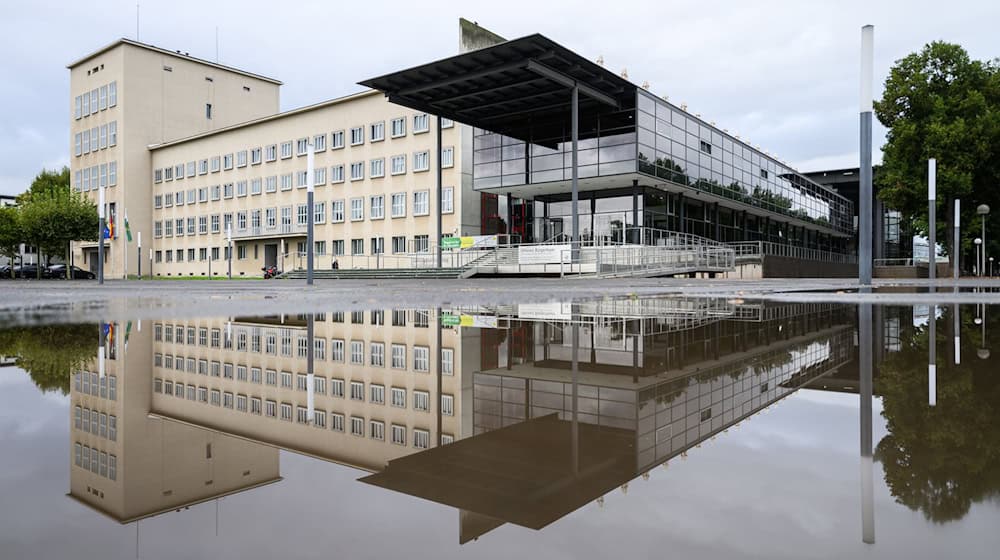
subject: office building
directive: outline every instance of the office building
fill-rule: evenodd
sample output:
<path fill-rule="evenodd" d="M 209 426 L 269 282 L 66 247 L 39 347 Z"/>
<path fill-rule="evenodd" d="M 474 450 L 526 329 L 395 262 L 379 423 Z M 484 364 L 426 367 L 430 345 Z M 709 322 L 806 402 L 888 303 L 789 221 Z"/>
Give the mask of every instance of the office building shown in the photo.
<path fill-rule="evenodd" d="M 109 277 L 143 272 L 157 276 L 200 276 L 210 274 L 259 275 L 266 265 L 288 270 L 305 268 L 306 228 L 314 223 L 314 268 L 413 268 L 437 266 L 434 260 L 417 258 L 438 253 L 442 236 L 500 235 L 518 244 L 568 241 L 577 246 L 663 246 L 696 243 L 761 260 L 766 275 L 768 256 L 829 265 L 817 268 L 787 266 L 780 271 L 817 275 L 849 274 L 853 268 L 853 203 L 741 138 L 538 34 L 509 41 L 462 19 L 459 55 L 361 82 L 367 91 L 279 113 L 277 80 L 124 38 L 71 64 L 71 164 L 74 188 L 95 199 L 98 188 L 105 188 L 110 226 L 105 258 Z M 522 264 L 517 250 L 480 263 L 471 273 L 505 273 L 504 263 Z M 315 151 L 315 208 L 306 207 L 307 152 Z M 94 270 L 97 243 L 76 244 L 77 263 Z M 577 272 L 601 272 L 602 257 L 586 251 L 573 261 L 591 263 Z M 142 232 L 142 252 L 125 240 L 125 213 L 132 233 Z M 708 266 L 698 271 L 722 272 L 736 268 L 731 257 L 724 266 Z M 573 165 L 573 122 L 578 127 L 577 165 Z M 452 257 L 451 262 L 470 267 L 472 258 Z"/>

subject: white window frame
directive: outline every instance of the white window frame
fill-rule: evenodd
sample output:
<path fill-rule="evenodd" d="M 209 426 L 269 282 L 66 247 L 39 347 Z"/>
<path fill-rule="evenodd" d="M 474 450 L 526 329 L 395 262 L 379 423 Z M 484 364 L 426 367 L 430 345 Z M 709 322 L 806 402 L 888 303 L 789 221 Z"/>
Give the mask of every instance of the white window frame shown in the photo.
<path fill-rule="evenodd" d="M 392 193 L 390 201 L 391 218 L 404 218 L 407 214 L 407 197 L 405 192 L 400 192 L 398 193 Z"/>
<path fill-rule="evenodd" d="M 385 121 L 380 121 L 371 124 L 369 128 L 370 138 L 370 142 L 377 142 L 385 140 Z"/>
<path fill-rule="evenodd" d="M 402 137 L 406 135 L 406 117 L 399 117 L 391 120 L 390 127 L 390 134 L 391 138 L 395 138 Z"/>
<path fill-rule="evenodd" d="M 413 216 L 422 216 L 429 215 L 430 211 L 430 190 L 422 190 L 413 192 Z"/>
<path fill-rule="evenodd" d="M 407 159 L 405 154 L 398 154 L 400 155 L 395 155 L 390 158 L 390 175 L 401 175 L 406 173 L 406 159 Z"/>

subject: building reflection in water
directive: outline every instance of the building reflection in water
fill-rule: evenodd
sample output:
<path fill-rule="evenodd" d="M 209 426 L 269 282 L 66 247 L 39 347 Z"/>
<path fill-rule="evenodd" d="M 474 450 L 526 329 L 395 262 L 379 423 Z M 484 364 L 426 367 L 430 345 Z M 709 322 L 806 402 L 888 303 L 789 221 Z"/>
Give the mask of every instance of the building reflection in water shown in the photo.
<path fill-rule="evenodd" d="M 803 387 L 822 388 L 838 376 L 857 379 L 855 309 L 831 304 L 776 305 L 717 299 L 627 298 L 578 303 L 440 310 L 393 310 L 268 317 L 155 322 L 124 337 L 120 324 L 105 343 L 104 376 L 97 361 L 73 376 L 70 496 L 125 523 L 280 480 L 278 451 L 282 449 L 369 471 L 362 481 L 460 509 L 460 542 L 471 540 L 505 522 L 539 529 L 728 429 Z M 866 457 L 871 466 L 870 400 Z"/>

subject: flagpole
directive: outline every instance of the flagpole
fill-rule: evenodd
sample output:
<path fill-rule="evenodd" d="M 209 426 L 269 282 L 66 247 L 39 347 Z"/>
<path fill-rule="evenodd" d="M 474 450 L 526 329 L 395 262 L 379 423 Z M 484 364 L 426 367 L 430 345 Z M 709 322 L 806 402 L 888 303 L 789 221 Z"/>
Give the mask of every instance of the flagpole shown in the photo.
<path fill-rule="evenodd" d="M 99 186 L 99 200 L 98 204 L 99 218 L 99 247 L 97 268 L 98 270 L 98 283 L 103 285 L 104 281 L 104 245 L 106 223 L 105 222 L 105 203 L 104 188 Z"/>
<path fill-rule="evenodd" d="M 127 257 L 128 253 L 127 238 L 127 234 L 126 237 L 123 241 L 123 278 L 127 281 Z M 128 227 L 127 209 L 123 207 L 124 223 L 127 233 Z"/>

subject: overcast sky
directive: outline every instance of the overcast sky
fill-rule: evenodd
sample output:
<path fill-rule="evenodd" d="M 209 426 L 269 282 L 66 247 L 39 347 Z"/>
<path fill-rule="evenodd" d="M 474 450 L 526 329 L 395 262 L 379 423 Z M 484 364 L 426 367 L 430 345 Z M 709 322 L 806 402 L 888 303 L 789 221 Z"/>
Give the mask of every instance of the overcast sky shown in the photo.
<path fill-rule="evenodd" d="M 876 26 L 876 93 L 893 61 L 935 39 L 963 44 L 976 59 L 1000 57 L 994 26 L 1000 18 L 1000 3 L 995 0 L 828 0 L 713 1 L 707 0 L 616 1 L 602 5 L 580 2 L 505 0 L 480 3 L 432 0 L 412 2 L 301 0 L 294 2 L 247 0 L 143 0 L 140 9 L 139 40 L 214 60 L 216 26 L 220 30 L 220 62 L 282 80 L 282 111 L 360 90 L 358 80 L 457 53 L 458 17 L 466 17 L 510 39 L 538 31 L 593 60 L 602 55 L 611 70 L 626 68 L 632 82 L 649 82 L 653 91 L 760 145 L 802 171 L 857 165 L 858 79 L 860 27 L 868 22 Z M 67 0 L 6 2 L 0 30 L 4 80 L 0 81 L 0 136 L 7 139 L 8 149 L 0 151 L 0 195 L 22 192 L 41 168 L 69 164 L 68 63 L 121 37 L 136 38 L 136 4 L 132 1 L 71 2 Z M 875 143 L 880 146 L 885 132 L 877 128 Z"/>

